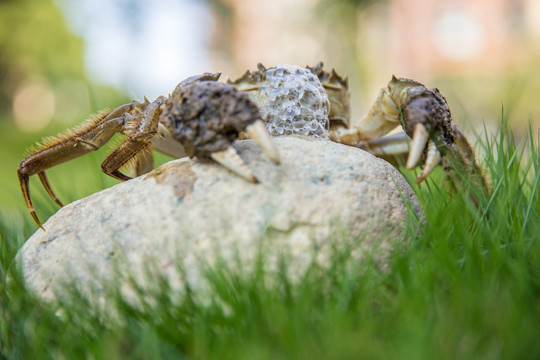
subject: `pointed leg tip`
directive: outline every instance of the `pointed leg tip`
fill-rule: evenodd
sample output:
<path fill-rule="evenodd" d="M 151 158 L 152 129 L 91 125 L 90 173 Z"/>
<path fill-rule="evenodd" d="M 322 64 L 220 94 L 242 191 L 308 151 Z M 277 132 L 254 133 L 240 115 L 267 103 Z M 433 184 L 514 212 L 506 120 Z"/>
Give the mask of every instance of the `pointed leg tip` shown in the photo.
<path fill-rule="evenodd" d="M 248 136 L 256 142 L 262 148 L 264 153 L 276 164 L 280 164 L 280 158 L 279 151 L 276 146 L 271 135 L 266 127 L 265 123 L 261 120 L 257 120 L 246 128 L 246 132 Z"/>
<path fill-rule="evenodd" d="M 279 155 L 278 153 L 275 157 L 271 157 L 271 159 L 276 165 L 280 165 L 281 164 L 281 160 Z"/>
<path fill-rule="evenodd" d="M 254 175 L 250 173 L 252 172 L 247 173 L 243 172 L 241 173 L 236 171 L 229 168 L 229 170 L 231 170 L 241 177 L 248 181 L 254 184 L 256 184 L 260 183 L 260 180 Z"/>
<path fill-rule="evenodd" d="M 42 224 L 34 210 L 33 209 L 29 211 L 32 217 L 35 222 L 39 227 L 39 228 L 45 232 L 45 230 Z"/>

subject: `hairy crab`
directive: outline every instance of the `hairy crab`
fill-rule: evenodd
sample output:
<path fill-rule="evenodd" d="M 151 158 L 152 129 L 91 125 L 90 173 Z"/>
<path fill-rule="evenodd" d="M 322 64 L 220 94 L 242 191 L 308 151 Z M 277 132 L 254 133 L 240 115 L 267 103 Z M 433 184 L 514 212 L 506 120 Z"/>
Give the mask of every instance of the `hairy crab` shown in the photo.
<path fill-rule="evenodd" d="M 407 157 L 407 168 L 411 169 L 423 162 L 423 168 L 416 180 L 421 183 L 439 163 L 450 173 L 459 173 L 458 179 L 467 174 L 485 190 L 486 185 L 474 158 L 472 149 L 463 135 L 452 122 L 449 108 L 444 98 L 437 89 L 429 89 L 415 81 L 393 77 L 386 87 L 382 89 L 366 115 L 358 121 L 351 121 L 348 82 L 334 71 L 326 72 L 320 63 L 313 67 L 281 65 L 268 69 L 259 63 L 257 71 L 248 71 L 238 79 L 227 83 L 219 82 L 220 73 L 206 73 L 188 78 L 180 83 L 168 97 L 162 96 L 151 102 L 145 98 L 143 103 L 135 100 L 110 111 L 103 112 L 80 127 L 60 136 L 48 139 L 21 162 L 17 171 L 25 202 L 35 222 L 43 229 L 32 204 L 29 188 L 29 177 L 37 174 L 48 194 L 61 206 L 45 175 L 47 169 L 99 149 L 117 133 L 125 134 L 128 138 L 105 159 L 101 166 L 103 172 L 119 180 L 131 179 L 119 171 L 128 164 L 133 162 L 137 176 L 153 169 L 151 148 L 176 158 L 187 156 L 212 159 L 249 181 L 257 182 L 256 178 L 247 167 L 231 145 L 237 139 L 249 137 L 258 143 L 269 158 L 279 164 L 279 153 L 272 140 L 272 135 L 300 135 L 321 137 L 362 149 L 389 160 Z M 404 132 L 395 135 L 383 136 L 401 124 Z"/>

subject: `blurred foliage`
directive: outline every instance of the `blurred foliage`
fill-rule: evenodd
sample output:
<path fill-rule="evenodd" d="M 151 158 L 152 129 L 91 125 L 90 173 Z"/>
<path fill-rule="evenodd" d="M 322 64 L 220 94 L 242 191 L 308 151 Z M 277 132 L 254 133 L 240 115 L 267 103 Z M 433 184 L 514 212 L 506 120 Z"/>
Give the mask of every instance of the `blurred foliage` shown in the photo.
<path fill-rule="evenodd" d="M 385 2 L 386 1 L 368 0 L 319 0 L 317 6 L 318 10 L 321 12 L 333 14 L 338 15 L 337 18 L 347 23 L 356 22 L 357 20 L 357 15 L 358 11 L 360 11 L 373 4 Z"/>
<path fill-rule="evenodd" d="M 317 0 L 314 9 L 314 18 L 320 20 L 322 25 L 327 29 L 325 44 L 328 53 L 333 54 L 334 60 L 339 67 L 345 69 L 348 76 L 353 102 L 362 103 L 362 99 L 371 98 L 373 78 L 373 73 L 369 65 L 369 57 L 366 51 L 368 45 L 366 26 L 368 26 L 367 17 L 371 15 L 370 9 L 375 6 L 387 4 L 387 0 Z"/>
<path fill-rule="evenodd" d="M 232 31 L 233 24 L 235 20 L 234 10 L 227 0 L 207 0 L 208 5 L 211 7 L 216 16 L 217 26 L 220 30 L 214 33 L 214 40 L 212 44 L 212 47 L 230 61 L 229 50 L 230 45 L 229 41 Z"/>
<path fill-rule="evenodd" d="M 493 180 L 494 192 L 475 207 L 467 199 L 472 188 L 466 183 L 453 191 L 441 185 L 444 174 L 441 168 L 422 184 L 413 186 L 424 206 L 425 216 L 422 220 L 412 215 L 404 224 L 405 233 L 391 242 L 393 248 L 386 260 L 384 269 L 367 254 L 360 263 L 354 254 L 362 239 L 341 248 L 330 247 L 326 252 L 310 249 L 305 258 L 314 260 L 303 273 L 293 272 L 284 257 L 275 268 L 270 268 L 263 251 L 250 263 L 240 263 L 238 255 L 229 262 L 217 255 L 215 267 L 200 265 L 206 281 L 181 285 L 185 276 L 171 277 L 171 271 L 185 275 L 187 263 L 180 255 L 166 274 L 157 262 L 145 261 L 146 270 L 136 274 L 125 272 L 121 261 L 111 264 L 110 282 L 100 282 L 98 288 L 87 291 L 76 283 L 60 292 L 58 302 L 44 302 L 24 286 L 24 274 L 13 262 L 16 252 L 33 229 L 28 218 L 0 216 L 0 359 L 400 359 L 540 359 L 540 241 L 540 157 L 525 154 L 538 154 L 538 141 L 530 130 L 526 141 L 517 142 L 506 127 L 507 119 L 503 117 L 501 134 L 482 140 L 487 167 Z M 328 238 L 329 244 L 342 243 L 345 230 L 337 228 Z M 262 243 L 272 243 L 269 231 L 258 240 Z M 323 253 L 328 260 L 323 265 L 317 260 Z M 414 181 L 415 174 L 408 172 L 409 181 Z M 51 276 L 64 276 L 44 269 Z"/>
<path fill-rule="evenodd" d="M 0 0 L 0 159 L 0 173 L 0 206 L 2 211 L 11 212 L 22 208 L 24 204 L 20 195 L 16 169 L 26 149 L 45 136 L 54 135 L 83 120 L 90 114 L 107 107 L 113 107 L 128 101 L 125 95 L 110 87 L 91 83 L 85 73 L 83 57 L 83 41 L 71 32 L 67 26 L 61 11 L 52 0 Z M 15 126 L 12 115 L 12 105 L 17 90 L 34 79 L 43 80 L 54 93 L 55 109 L 53 122 L 36 133 L 25 133 Z M 69 189 L 69 193 L 64 197 L 71 201 L 89 194 L 111 184 L 108 179 L 102 179 L 99 169 L 99 160 L 95 156 L 103 157 L 106 149 L 98 154 L 60 167 L 60 171 L 52 170 L 51 175 L 56 189 L 64 196 L 63 187 Z M 39 197 L 39 189 L 34 192 Z M 57 211 L 51 207 L 50 212 Z"/>
<path fill-rule="evenodd" d="M 5 115 L 8 111 L 10 102 L 17 87 L 29 77 L 41 76 L 52 82 L 59 78 L 66 77 L 84 79 L 83 48 L 83 41 L 71 33 L 67 27 L 60 11 L 51 0 L 5 0 L 0 2 L 0 115 Z"/>

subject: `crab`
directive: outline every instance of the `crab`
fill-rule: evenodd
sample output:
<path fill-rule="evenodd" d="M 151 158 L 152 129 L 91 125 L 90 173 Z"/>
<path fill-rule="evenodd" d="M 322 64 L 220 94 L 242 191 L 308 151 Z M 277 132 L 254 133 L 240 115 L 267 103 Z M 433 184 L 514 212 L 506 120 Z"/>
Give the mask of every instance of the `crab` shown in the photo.
<path fill-rule="evenodd" d="M 412 169 L 422 163 L 423 167 L 415 182 L 422 182 L 439 163 L 450 173 L 469 174 L 485 190 L 486 184 L 475 161 L 473 150 L 463 135 L 452 122 L 447 102 L 437 89 L 429 89 L 415 81 L 393 77 L 385 88 L 381 89 L 374 103 L 365 116 L 358 121 L 351 121 L 348 82 L 335 71 L 325 72 L 322 62 L 315 66 L 303 68 L 285 65 L 268 68 L 259 63 L 257 71 L 248 71 L 235 81 L 219 82 L 220 73 L 206 73 L 188 78 L 179 83 L 169 96 L 160 96 L 151 102 L 145 97 L 143 102 L 134 100 L 111 111 L 102 112 L 85 124 L 64 134 L 46 140 L 29 154 L 20 164 L 17 171 L 24 200 L 34 221 L 44 230 L 31 201 L 29 186 L 29 177 L 37 174 L 46 191 L 58 205 L 64 206 L 50 186 L 45 171 L 55 166 L 99 149 L 119 132 L 128 138 L 101 163 L 102 172 L 122 181 L 131 179 L 121 171 L 127 164 L 133 164 L 137 176 L 149 172 L 153 167 L 151 149 L 176 158 L 188 156 L 203 159 L 211 159 L 251 182 L 259 182 L 232 146 L 235 140 L 249 137 L 259 144 L 263 151 L 274 163 L 279 164 L 279 152 L 272 140 L 272 136 L 287 134 L 319 137 L 357 147 L 391 161 L 407 156 L 407 168 Z M 395 135 L 383 136 L 401 124 L 404 132 Z"/>
<path fill-rule="evenodd" d="M 130 162 L 135 165 L 136 176 L 143 174 L 154 168 L 150 148 L 176 158 L 188 156 L 206 159 L 212 159 L 251 182 L 259 182 L 247 167 L 231 144 L 243 132 L 259 144 L 263 150 L 274 162 L 279 163 L 279 153 L 266 129 L 257 107 L 249 98 L 246 93 L 238 91 L 234 86 L 217 81 L 221 74 L 204 73 L 187 79 L 181 82 L 168 97 L 161 96 L 150 103 L 145 97 L 144 102 L 134 101 L 120 106 L 111 111 L 105 111 L 80 127 L 65 134 L 48 139 L 21 162 L 17 171 L 23 197 L 33 219 L 43 229 L 32 203 L 29 188 L 29 177 L 37 174 L 46 191 L 58 205 L 63 206 L 51 187 L 45 173 L 47 169 L 99 149 L 117 133 L 125 134 L 128 138 L 102 162 L 101 169 L 104 173 L 122 181 L 132 179 L 119 170 Z"/>
<path fill-rule="evenodd" d="M 278 129 L 280 126 L 272 126 L 268 123 L 282 123 L 284 115 L 291 110 L 286 106 L 279 109 L 280 103 L 284 103 L 281 89 L 293 77 L 304 76 L 309 85 L 303 85 L 304 95 L 293 94 L 293 97 L 301 98 L 310 93 L 319 103 L 319 108 L 328 108 L 323 118 L 328 122 L 324 125 L 329 139 L 343 144 L 360 148 L 397 165 L 403 162 L 410 171 L 422 163 L 422 168 L 414 182 L 420 183 L 427 178 L 438 165 L 442 166 L 454 184 L 465 183 L 472 184 L 471 200 L 477 205 L 477 192 L 489 193 L 489 183 L 475 159 L 474 151 L 464 135 L 453 122 L 450 110 L 445 98 L 436 88 L 430 89 L 417 81 L 393 76 L 386 86 L 380 90 L 374 102 L 366 114 L 358 120 L 350 121 L 350 97 L 347 78 L 340 76 L 333 68 L 330 72 L 323 70 L 323 63 L 319 62 L 316 66 L 303 68 L 292 66 L 282 65 L 268 69 L 259 63 L 256 71 L 246 71 L 244 75 L 237 79 L 229 82 L 241 90 L 248 92 L 263 114 L 269 129 Z M 325 94 L 312 94 L 317 92 L 313 77 L 317 78 Z M 288 132 L 302 135 L 302 131 L 295 131 L 294 127 Z M 281 135 L 279 131 L 272 131 L 272 135 Z M 395 132 L 401 126 L 403 131 Z M 314 112 L 308 115 L 315 117 Z"/>

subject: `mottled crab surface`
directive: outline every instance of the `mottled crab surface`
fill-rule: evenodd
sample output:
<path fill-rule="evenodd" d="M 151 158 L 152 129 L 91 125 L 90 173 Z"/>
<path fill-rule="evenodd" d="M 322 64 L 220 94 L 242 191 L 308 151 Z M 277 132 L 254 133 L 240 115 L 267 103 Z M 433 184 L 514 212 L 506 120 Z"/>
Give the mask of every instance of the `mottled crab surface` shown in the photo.
<path fill-rule="evenodd" d="M 256 71 L 247 71 L 242 77 L 230 82 L 238 89 L 249 93 L 252 100 L 258 106 L 271 134 L 277 136 L 285 134 L 308 135 L 327 138 L 340 143 L 360 148 L 394 163 L 406 159 L 407 168 L 413 169 L 420 163 L 424 166 L 415 181 L 420 184 L 440 163 L 454 181 L 471 181 L 484 191 L 488 190 L 481 169 L 477 166 L 472 148 L 463 134 L 452 121 L 451 113 L 446 100 L 437 89 L 430 89 L 413 80 L 393 76 L 387 85 L 380 90 L 374 103 L 363 117 L 356 120 L 350 118 L 350 97 L 347 79 L 339 75 L 335 70 L 325 71 L 321 62 L 315 66 L 303 68 L 298 66 L 282 65 L 267 69 L 260 63 Z M 386 136 L 389 132 L 401 126 L 404 132 Z"/>
<path fill-rule="evenodd" d="M 135 100 L 110 111 L 105 111 L 80 127 L 46 141 L 31 152 L 20 164 L 17 171 L 25 202 L 35 222 L 43 229 L 32 204 L 29 187 L 29 177 L 36 174 L 50 196 L 61 206 L 45 175 L 47 169 L 99 149 L 117 133 L 121 133 L 128 138 L 104 160 L 101 166 L 103 172 L 119 180 L 131 179 L 120 171 L 128 164 L 134 164 L 136 175 L 145 174 L 153 168 L 152 149 L 177 158 L 185 157 L 210 158 L 249 181 L 258 182 L 232 146 L 234 140 L 249 137 L 258 143 L 269 158 L 279 165 L 279 152 L 272 140 L 272 136 L 295 135 L 318 137 L 357 147 L 389 160 L 407 158 L 407 167 L 411 169 L 422 163 L 423 167 L 416 181 L 421 183 L 439 163 L 458 182 L 465 174 L 487 192 L 486 184 L 475 161 L 472 148 L 453 122 L 447 102 L 437 89 L 429 89 L 416 81 L 393 77 L 386 87 L 381 89 L 374 103 L 363 118 L 356 120 L 350 120 L 350 105 L 348 81 L 334 70 L 327 72 L 320 63 L 312 67 L 280 65 L 266 69 L 261 63 L 256 71 L 248 71 L 235 81 L 219 82 L 220 74 L 205 73 L 185 79 L 167 97 L 161 96 L 151 102 L 145 98 L 143 103 Z M 404 131 L 394 135 L 384 136 L 400 125 Z"/>

